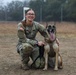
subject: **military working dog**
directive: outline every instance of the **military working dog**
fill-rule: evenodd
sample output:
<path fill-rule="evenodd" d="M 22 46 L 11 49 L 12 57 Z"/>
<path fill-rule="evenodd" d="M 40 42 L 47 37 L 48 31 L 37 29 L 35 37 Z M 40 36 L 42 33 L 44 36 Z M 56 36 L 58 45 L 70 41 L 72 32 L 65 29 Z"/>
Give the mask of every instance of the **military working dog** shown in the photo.
<path fill-rule="evenodd" d="M 45 39 L 44 53 L 45 63 L 43 70 L 47 70 L 48 66 L 48 57 L 52 57 L 50 58 L 55 57 L 55 65 L 54 70 L 58 70 L 58 68 L 63 68 L 62 62 L 62 58 L 59 52 L 59 42 L 56 36 L 56 26 L 54 25 L 48 25 L 46 26 L 48 37 L 48 39 Z"/>

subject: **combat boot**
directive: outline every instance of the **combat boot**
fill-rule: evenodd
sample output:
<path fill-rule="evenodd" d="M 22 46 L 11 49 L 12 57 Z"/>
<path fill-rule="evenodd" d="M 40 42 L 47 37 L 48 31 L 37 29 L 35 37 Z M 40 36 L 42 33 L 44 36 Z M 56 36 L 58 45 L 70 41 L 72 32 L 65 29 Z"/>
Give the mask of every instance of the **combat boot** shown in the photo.
<path fill-rule="evenodd" d="M 30 69 L 28 65 L 29 64 L 22 64 L 21 68 L 24 70 L 29 70 Z"/>

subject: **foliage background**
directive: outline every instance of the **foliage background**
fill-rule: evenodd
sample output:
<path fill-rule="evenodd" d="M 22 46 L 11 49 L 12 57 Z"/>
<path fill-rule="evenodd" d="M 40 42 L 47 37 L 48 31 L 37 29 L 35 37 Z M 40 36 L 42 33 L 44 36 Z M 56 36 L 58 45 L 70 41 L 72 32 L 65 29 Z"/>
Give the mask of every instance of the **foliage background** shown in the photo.
<path fill-rule="evenodd" d="M 35 9 L 36 15 L 36 19 L 34 20 L 39 21 L 72 21 L 76 22 L 76 0 L 30 0 L 30 2 L 28 2 L 24 0 L 25 1 L 21 1 L 15 0 L 17 1 L 13 1 L 7 4 L 8 5 L 3 5 L 2 1 L 1 3 L 0 1 L 0 21 L 5 21 L 3 20 L 8 21 L 19 21 L 23 19 L 23 7 L 29 7 L 33 9 L 34 11 Z"/>

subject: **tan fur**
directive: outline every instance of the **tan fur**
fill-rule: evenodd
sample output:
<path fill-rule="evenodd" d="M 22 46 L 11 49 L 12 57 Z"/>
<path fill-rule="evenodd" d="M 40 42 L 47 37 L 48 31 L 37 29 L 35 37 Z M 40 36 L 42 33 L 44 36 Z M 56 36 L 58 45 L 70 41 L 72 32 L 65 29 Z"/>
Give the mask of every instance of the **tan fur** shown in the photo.
<path fill-rule="evenodd" d="M 51 44 L 46 42 L 45 46 L 44 46 L 45 51 L 44 51 L 45 65 L 43 70 L 47 70 L 48 69 L 48 57 L 49 55 L 48 54 L 49 52 L 51 52 L 50 50 L 51 50 L 50 48 L 53 48 L 54 52 L 56 53 L 56 57 L 55 57 L 55 67 L 54 67 L 54 70 L 58 70 L 58 66 L 61 68 L 63 68 L 63 66 L 62 66 L 62 59 L 59 53 L 59 45 L 57 44 L 57 40 L 52 43 L 52 45 L 50 45 Z M 51 47 L 51 46 L 53 46 Z M 58 65 L 59 64 L 59 65 Z"/>
<path fill-rule="evenodd" d="M 62 59 L 59 53 L 59 47 L 57 43 L 55 42 L 57 41 L 55 41 L 52 46 L 53 46 L 53 48 L 56 53 L 55 61 L 55 65 L 54 70 L 58 70 L 58 65 L 59 63 L 59 68 L 63 68 L 62 63 Z M 48 68 L 48 55 L 49 57 L 48 53 L 50 52 L 50 47 L 49 43 L 45 43 L 47 44 L 44 46 L 45 51 L 44 52 L 45 64 L 44 69 L 42 70 L 47 70 Z"/>

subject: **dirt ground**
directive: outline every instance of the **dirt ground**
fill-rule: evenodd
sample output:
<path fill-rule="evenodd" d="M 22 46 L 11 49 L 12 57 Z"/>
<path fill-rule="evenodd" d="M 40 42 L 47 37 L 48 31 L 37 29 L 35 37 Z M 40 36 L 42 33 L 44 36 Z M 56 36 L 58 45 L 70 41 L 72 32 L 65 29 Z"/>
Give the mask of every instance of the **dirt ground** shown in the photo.
<path fill-rule="evenodd" d="M 54 71 L 54 70 L 49 68 L 47 71 L 43 71 L 42 69 L 36 69 L 38 70 L 32 69 L 31 69 L 27 71 L 25 71 L 20 68 L 21 63 L 20 59 L 21 60 L 20 56 L 19 55 L 16 51 L 16 46 L 18 38 L 17 37 L 17 23 L 19 22 L 0 22 L 0 75 L 76 75 L 76 50 L 75 52 L 76 48 L 76 23 L 66 22 L 58 23 L 58 22 L 56 23 L 57 31 L 57 36 L 60 42 L 60 52 L 62 56 L 63 60 L 63 64 L 64 68 L 61 70 L 59 69 L 58 71 Z M 43 37 L 40 36 L 40 34 L 38 34 L 37 37 L 38 40 L 43 40 Z"/>

